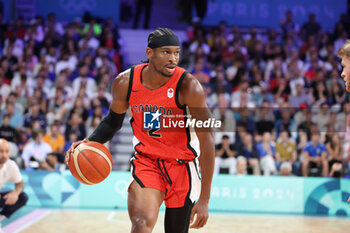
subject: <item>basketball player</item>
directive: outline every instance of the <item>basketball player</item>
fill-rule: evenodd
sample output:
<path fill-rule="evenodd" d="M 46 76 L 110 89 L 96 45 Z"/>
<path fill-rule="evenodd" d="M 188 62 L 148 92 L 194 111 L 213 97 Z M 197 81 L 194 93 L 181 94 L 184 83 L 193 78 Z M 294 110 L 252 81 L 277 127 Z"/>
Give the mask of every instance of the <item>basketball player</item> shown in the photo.
<path fill-rule="evenodd" d="M 344 79 L 347 91 L 350 92 L 350 40 L 348 40 L 338 51 L 338 57 L 341 58 L 341 65 L 343 66 L 343 70 L 341 74 L 341 77 Z"/>
<path fill-rule="evenodd" d="M 15 184 L 15 190 L 8 192 L 0 192 L 0 209 L 3 208 L 0 212 L 0 232 L 2 232 L 1 227 L 1 221 L 5 219 L 10 217 L 13 213 L 26 204 L 28 198 L 27 194 L 23 192 L 24 187 L 24 183 L 18 167 L 15 162 L 9 159 L 10 153 L 10 147 L 8 142 L 4 139 L 0 139 L 0 190 L 6 183 L 10 182 Z"/>
<path fill-rule="evenodd" d="M 159 122 L 160 113 L 164 115 L 173 115 L 184 114 L 182 120 L 186 120 L 186 116 L 189 112 L 192 119 L 203 120 L 209 119 L 210 115 L 206 105 L 205 94 L 199 82 L 190 74 L 178 66 L 180 51 L 180 44 L 177 36 L 169 28 L 159 28 L 149 34 L 146 52 L 148 63 L 135 66 L 117 76 L 112 85 L 112 94 L 113 98 L 108 115 L 103 120 L 85 142 L 89 140 L 104 143 L 112 138 L 121 127 L 126 112 L 129 108 L 130 121 L 133 129 L 135 154 L 131 160 L 132 170 L 132 180 L 128 190 L 128 210 L 132 226 L 131 233 L 152 232 L 158 216 L 159 208 L 164 200 L 166 206 L 165 219 L 165 233 L 187 233 L 189 228 L 202 228 L 208 220 L 208 205 L 214 166 L 214 149 L 213 134 L 211 129 L 201 131 L 195 128 L 195 132 L 188 128 L 182 128 L 175 131 L 167 131 L 163 128 L 153 128 L 147 129 L 147 123 Z M 75 147 L 82 141 L 73 144 L 66 156 L 67 164 Z M 200 164 L 202 179 L 199 178 L 197 162 L 200 151 Z"/>
<path fill-rule="evenodd" d="M 341 74 L 341 77 L 344 79 L 347 91 L 350 92 L 350 40 L 348 40 L 338 51 L 338 57 L 341 58 L 341 64 L 343 68 L 343 70 Z M 350 198 L 349 196 L 348 202 L 350 202 Z"/>

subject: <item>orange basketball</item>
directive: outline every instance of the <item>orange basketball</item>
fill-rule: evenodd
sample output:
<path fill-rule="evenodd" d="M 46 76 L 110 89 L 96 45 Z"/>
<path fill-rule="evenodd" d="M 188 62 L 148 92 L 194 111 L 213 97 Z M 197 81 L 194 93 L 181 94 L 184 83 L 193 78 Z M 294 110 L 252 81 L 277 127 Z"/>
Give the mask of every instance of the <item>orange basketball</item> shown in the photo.
<path fill-rule="evenodd" d="M 90 185 L 96 184 L 102 182 L 110 173 L 112 169 L 112 157 L 108 149 L 103 145 L 97 142 L 91 141 L 86 143 L 82 143 L 76 147 L 69 161 L 69 167 L 72 174 L 79 182 Z"/>

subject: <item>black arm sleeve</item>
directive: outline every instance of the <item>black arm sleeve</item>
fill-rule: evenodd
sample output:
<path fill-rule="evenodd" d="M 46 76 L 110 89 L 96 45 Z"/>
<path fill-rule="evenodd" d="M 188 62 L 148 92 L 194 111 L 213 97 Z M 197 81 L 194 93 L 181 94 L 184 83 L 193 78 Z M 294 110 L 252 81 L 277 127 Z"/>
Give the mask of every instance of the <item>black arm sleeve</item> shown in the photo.
<path fill-rule="evenodd" d="M 88 138 L 88 140 L 93 141 L 95 141 L 103 144 L 104 143 L 112 139 L 116 132 L 121 128 L 125 114 L 126 113 L 120 114 L 118 114 L 110 110 L 106 116 L 100 123 L 93 132 Z"/>

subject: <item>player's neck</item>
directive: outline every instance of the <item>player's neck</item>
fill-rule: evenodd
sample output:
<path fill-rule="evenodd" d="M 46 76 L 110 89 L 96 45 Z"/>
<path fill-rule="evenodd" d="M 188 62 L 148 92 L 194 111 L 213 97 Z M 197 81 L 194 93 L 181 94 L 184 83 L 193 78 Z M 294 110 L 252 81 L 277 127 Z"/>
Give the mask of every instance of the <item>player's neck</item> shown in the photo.
<path fill-rule="evenodd" d="M 144 86 L 149 89 L 154 90 L 159 88 L 166 84 L 169 80 L 169 78 L 164 76 L 158 72 L 152 67 L 149 65 L 143 69 L 143 70 L 141 74 L 141 81 Z"/>

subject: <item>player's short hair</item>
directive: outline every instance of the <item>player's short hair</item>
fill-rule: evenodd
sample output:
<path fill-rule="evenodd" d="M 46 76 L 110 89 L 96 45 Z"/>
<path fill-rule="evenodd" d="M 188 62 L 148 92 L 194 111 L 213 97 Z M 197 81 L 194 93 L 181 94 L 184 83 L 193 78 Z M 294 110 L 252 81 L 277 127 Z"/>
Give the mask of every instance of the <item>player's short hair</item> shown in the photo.
<path fill-rule="evenodd" d="M 153 38 L 162 36 L 167 35 L 172 35 L 172 36 L 176 34 L 170 29 L 168 28 L 162 28 L 158 27 L 158 28 L 149 34 L 147 42 L 149 43 Z"/>
<path fill-rule="evenodd" d="M 345 56 L 350 58 L 350 40 L 349 40 L 338 50 L 337 54 L 339 58 L 341 58 L 345 57 Z"/>

